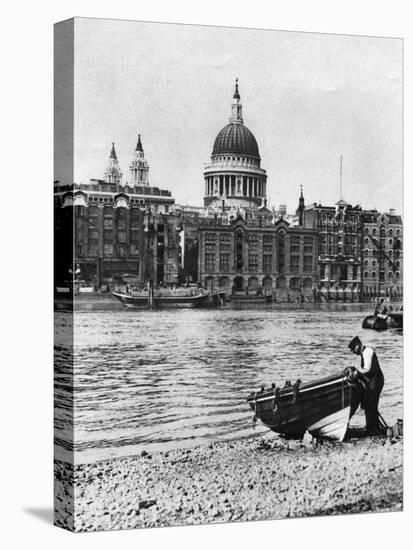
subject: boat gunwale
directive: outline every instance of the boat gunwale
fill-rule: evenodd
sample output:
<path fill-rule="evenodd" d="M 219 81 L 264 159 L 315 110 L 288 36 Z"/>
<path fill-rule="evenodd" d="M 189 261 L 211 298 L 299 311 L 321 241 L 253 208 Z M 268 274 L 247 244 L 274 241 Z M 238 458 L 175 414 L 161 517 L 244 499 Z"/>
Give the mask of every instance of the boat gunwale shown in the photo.
<path fill-rule="evenodd" d="M 298 392 L 305 392 L 327 386 L 336 383 L 348 381 L 347 376 L 342 374 L 332 375 L 328 377 L 320 378 L 313 381 L 300 384 Z M 260 402 L 269 400 L 275 398 L 275 388 L 269 388 L 256 393 L 252 392 L 247 398 L 247 402 Z M 280 388 L 278 395 L 280 397 L 287 397 L 294 394 L 293 386 L 287 386 L 289 387 Z"/>

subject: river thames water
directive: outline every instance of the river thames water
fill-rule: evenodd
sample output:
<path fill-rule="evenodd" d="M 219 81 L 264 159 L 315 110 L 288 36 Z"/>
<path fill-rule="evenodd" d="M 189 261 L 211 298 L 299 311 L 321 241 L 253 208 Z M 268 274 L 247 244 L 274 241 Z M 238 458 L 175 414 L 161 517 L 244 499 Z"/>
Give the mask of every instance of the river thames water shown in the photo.
<path fill-rule="evenodd" d="M 378 332 L 361 329 L 362 320 L 368 313 L 355 306 L 341 309 L 280 311 L 269 307 L 262 309 L 199 309 L 188 310 L 75 312 L 75 366 L 73 374 L 63 347 L 57 347 L 55 373 L 55 424 L 59 434 L 56 450 L 56 458 L 67 459 L 70 446 L 65 439 L 70 440 L 70 403 L 74 398 L 75 439 L 75 463 L 82 463 L 136 454 L 143 450 L 154 451 L 190 446 L 211 441 L 258 436 L 268 430 L 258 422 L 255 431 L 252 426 L 252 413 L 246 403 L 247 394 L 265 384 L 284 385 L 285 381 L 300 378 L 303 382 L 337 372 L 359 360 L 347 350 L 348 341 L 356 334 L 375 347 L 385 376 L 385 383 L 379 408 L 389 424 L 402 417 L 402 363 L 403 339 L 401 331 L 391 330 Z M 59 312 L 56 316 L 57 340 L 61 339 L 71 317 Z M 352 420 L 352 425 L 363 426 L 364 416 L 358 412 Z"/>

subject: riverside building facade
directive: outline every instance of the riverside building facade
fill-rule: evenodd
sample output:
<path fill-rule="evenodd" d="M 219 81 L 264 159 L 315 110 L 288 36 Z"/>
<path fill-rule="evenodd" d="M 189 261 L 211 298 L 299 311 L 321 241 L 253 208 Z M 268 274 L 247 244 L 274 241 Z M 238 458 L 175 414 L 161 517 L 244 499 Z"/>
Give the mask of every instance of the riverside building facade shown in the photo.
<path fill-rule="evenodd" d="M 398 298 L 402 296 L 402 219 L 392 211 L 388 213 L 381 213 L 375 210 L 364 210 L 358 205 L 354 206 L 341 199 L 333 206 L 326 206 L 315 203 L 305 207 L 302 191 L 296 214 L 298 224 L 303 227 L 316 229 L 318 236 L 318 295 L 321 301 L 363 301 L 379 297 Z"/>
<path fill-rule="evenodd" d="M 315 204 L 305 207 L 302 192 L 297 212 L 300 227 L 310 228 L 316 230 L 318 235 L 318 292 L 321 300 L 359 301 L 361 294 L 361 238 L 362 210 L 360 206 L 354 207 L 341 199 L 333 206 L 324 206 L 320 204 Z"/>
<path fill-rule="evenodd" d="M 54 191 L 55 205 L 55 224 L 57 235 L 67 233 L 70 225 L 74 223 L 74 247 L 76 268 L 81 279 L 93 282 L 95 286 L 114 281 L 123 274 L 135 275 L 142 283 L 149 278 L 157 282 L 176 283 L 178 279 L 179 261 L 179 229 L 174 215 L 170 214 L 170 209 L 175 202 L 170 191 L 149 185 L 149 165 L 145 158 L 140 135 L 130 167 L 131 180 L 122 184 L 122 172 L 119 166 L 114 144 L 112 146 L 107 167 L 104 173 L 104 179 L 92 179 L 89 184 L 75 184 L 63 186 L 56 182 Z M 68 258 L 56 251 L 57 281 L 63 281 L 72 267 L 68 265 Z M 58 237 L 56 242 L 65 242 Z"/>
<path fill-rule="evenodd" d="M 362 212 L 362 300 L 369 300 L 384 297 L 397 300 L 402 298 L 403 294 L 403 226 L 401 217 L 391 210 L 387 213 L 381 213 L 374 210 Z"/>
<path fill-rule="evenodd" d="M 274 223 L 258 219 L 245 220 L 241 217 L 229 223 L 218 220 L 213 224 L 201 224 L 199 228 L 199 268 L 200 280 L 205 287 L 219 289 L 229 295 L 250 295 L 263 294 L 279 301 L 298 300 L 313 301 L 317 274 L 317 231 L 291 226 L 282 217 Z"/>

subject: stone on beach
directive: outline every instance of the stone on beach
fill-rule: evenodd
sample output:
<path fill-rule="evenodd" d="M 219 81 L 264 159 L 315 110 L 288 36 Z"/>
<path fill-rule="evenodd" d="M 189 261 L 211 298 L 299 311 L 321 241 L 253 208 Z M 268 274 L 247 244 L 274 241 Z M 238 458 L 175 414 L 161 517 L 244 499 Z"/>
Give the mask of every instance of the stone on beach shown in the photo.
<path fill-rule="evenodd" d="M 402 439 L 393 441 L 377 438 L 362 439 L 341 444 L 328 443 L 316 446 L 307 436 L 307 442 L 287 440 L 270 435 L 263 438 L 217 443 L 188 450 L 180 450 L 152 454 L 150 460 L 144 455 L 75 466 L 56 461 L 56 494 L 67 503 L 70 492 L 67 484 L 70 477 L 65 470 L 73 468 L 75 481 L 74 494 L 75 506 L 74 530 L 80 531 L 175 525 L 184 525 L 215 522 L 282 518 L 367 511 L 400 510 L 402 506 Z M 68 504 L 63 513 L 56 513 L 56 524 L 70 528 L 71 522 L 66 518 L 71 508 Z"/>

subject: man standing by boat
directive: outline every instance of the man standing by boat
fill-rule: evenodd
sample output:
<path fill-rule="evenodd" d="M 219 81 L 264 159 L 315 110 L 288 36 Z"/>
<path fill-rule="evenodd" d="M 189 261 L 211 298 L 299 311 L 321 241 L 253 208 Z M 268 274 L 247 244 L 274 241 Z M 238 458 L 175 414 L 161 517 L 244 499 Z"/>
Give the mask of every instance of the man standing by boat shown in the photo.
<path fill-rule="evenodd" d="M 364 402 L 364 406 L 366 421 L 366 430 L 368 435 L 378 435 L 382 433 L 380 426 L 378 407 L 379 399 L 384 383 L 384 376 L 379 364 L 375 350 L 369 346 L 364 346 L 357 335 L 351 341 L 348 346 L 353 353 L 360 356 L 361 360 L 360 365 L 356 367 L 360 377 L 366 386 Z"/>

